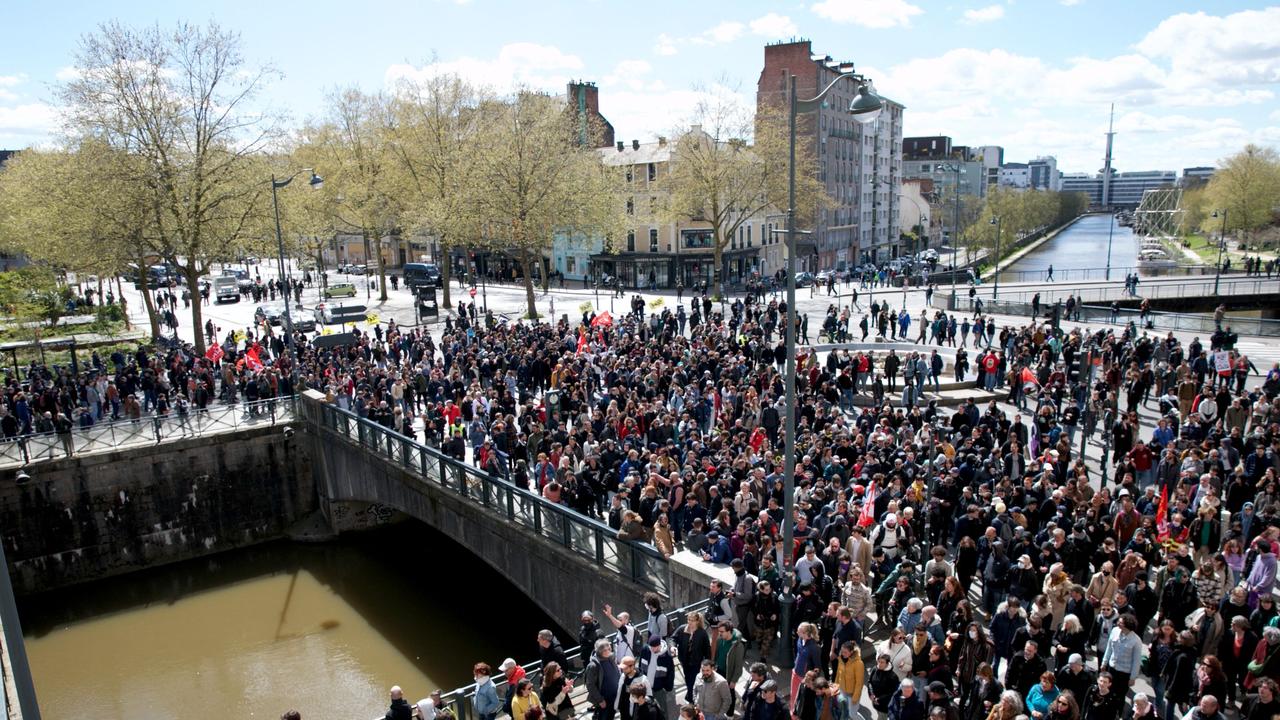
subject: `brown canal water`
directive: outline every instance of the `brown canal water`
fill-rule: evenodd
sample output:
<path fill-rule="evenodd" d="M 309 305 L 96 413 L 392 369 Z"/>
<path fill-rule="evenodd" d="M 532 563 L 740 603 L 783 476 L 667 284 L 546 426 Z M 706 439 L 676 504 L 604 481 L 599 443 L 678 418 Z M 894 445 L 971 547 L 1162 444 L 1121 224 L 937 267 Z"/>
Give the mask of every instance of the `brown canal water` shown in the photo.
<path fill-rule="evenodd" d="M 100 720 L 279 718 L 286 709 L 298 709 L 304 718 L 360 720 L 383 716 L 390 686 L 400 684 L 411 701 L 470 682 L 472 663 L 483 660 L 495 667 L 508 655 L 524 663 L 536 657 L 536 631 L 555 624 L 504 578 L 448 538 L 414 520 L 321 544 L 277 542 L 21 599 L 19 605 L 32 671 L 44 718 L 91 717 Z"/>

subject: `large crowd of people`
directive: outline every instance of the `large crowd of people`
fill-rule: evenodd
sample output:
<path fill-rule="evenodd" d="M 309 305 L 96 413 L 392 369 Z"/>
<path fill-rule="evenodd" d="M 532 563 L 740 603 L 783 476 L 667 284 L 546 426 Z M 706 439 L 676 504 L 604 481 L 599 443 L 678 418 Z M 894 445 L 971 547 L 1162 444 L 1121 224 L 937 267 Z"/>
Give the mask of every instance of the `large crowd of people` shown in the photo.
<path fill-rule="evenodd" d="M 1272 594 L 1280 539 L 1280 368 L 1258 372 L 1223 333 L 1189 343 L 1129 327 L 1061 330 L 1031 320 L 1018 327 L 927 313 L 918 354 L 801 350 L 797 383 L 794 548 L 782 548 L 783 474 L 785 305 L 753 296 L 730 305 L 725 317 L 698 296 L 674 310 L 633 303 L 629 314 L 602 323 L 589 310 L 579 322 L 503 323 L 464 308 L 438 335 L 390 326 L 342 349 L 303 352 L 303 382 L 323 390 L 330 401 L 504 476 L 545 498 L 608 521 L 624 538 L 650 542 L 667 555 L 685 549 L 735 569 L 733 587 L 713 582 L 710 609 L 639 634 L 626 614 L 584 615 L 580 638 L 587 707 L 551 709 L 557 716 L 700 718 L 847 720 L 870 706 L 893 720 L 1045 720 L 1117 720 L 1122 717 L 1215 720 L 1225 712 L 1260 720 L 1279 712 L 1280 636 Z M 931 350 L 955 343 L 955 376 L 1000 392 L 991 400 L 943 410 L 921 393 L 889 394 L 889 382 L 913 386 L 936 374 Z M 859 308 L 832 308 L 824 328 L 836 340 L 852 338 Z M 483 720 L 524 709 L 526 719 L 550 709 L 481 699 L 472 710 Z M 795 663 L 780 676 L 747 656 L 767 658 L 775 641 L 794 649 Z M 786 588 L 796 595 L 790 626 L 782 628 L 778 595 Z M 794 557 L 793 587 L 783 588 L 782 553 Z M 518 699 L 540 693 L 519 681 L 509 684 Z M 476 666 L 477 682 L 488 682 L 488 667 Z"/>
<path fill-rule="evenodd" d="M 795 468 L 783 468 L 785 325 L 793 321 L 803 336 L 806 318 L 758 292 L 718 308 L 703 296 L 669 309 L 634 302 L 625 316 L 508 323 L 464 306 L 437 331 L 380 324 L 348 345 L 319 348 L 300 338 L 295 355 L 271 326 L 222 336 L 219 351 L 199 358 L 187 347 L 90 362 L 108 382 L 39 369 L 6 381 L 4 429 L 23 432 L 39 413 L 113 415 L 118 398 L 141 395 L 145 407 L 176 396 L 193 403 L 256 393 L 316 388 L 334 403 L 585 514 L 606 519 L 621 537 L 651 543 L 668 556 L 684 549 L 734 569 L 733 587 L 713 583 L 710 610 L 636 632 L 629 616 L 604 608 L 605 633 L 593 613 L 583 616 L 582 668 L 546 652 L 540 687 L 516 679 L 505 702 L 490 693 L 490 667 L 476 665 L 478 720 L 509 714 L 638 718 L 848 720 L 869 706 L 892 720 L 1117 720 L 1123 717 L 1215 720 L 1225 713 L 1261 720 L 1279 713 L 1280 635 L 1273 592 L 1280 546 L 1280 366 L 1259 371 L 1222 330 L 1203 343 L 1121 327 L 1060 329 L 1034 319 L 1015 326 L 928 310 L 917 318 L 888 306 L 830 308 L 821 327 L 830 341 L 852 340 L 860 323 L 919 346 L 899 352 L 800 349 L 797 375 Z M 926 394 L 944 368 L 933 358 L 944 348 L 956 380 L 976 380 L 994 396 L 944 410 Z M 747 656 L 768 658 L 775 641 L 794 651 L 795 662 L 779 676 Z M 585 708 L 562 701 L 576 671 L 587 693 Z M 793 547 L 782 548 L 781 529 L 786 506 L 795 510 Z M 782 627 L 778 597 L 785 589 L 796 596 L 789 627 Z M 785 472 L 793 473 L 794 497 L 783 497 Z M 783 554 L 790 553 L 795 573 L 782 575 Z M 646 614 L 662 613 L 655 595 Z"/>

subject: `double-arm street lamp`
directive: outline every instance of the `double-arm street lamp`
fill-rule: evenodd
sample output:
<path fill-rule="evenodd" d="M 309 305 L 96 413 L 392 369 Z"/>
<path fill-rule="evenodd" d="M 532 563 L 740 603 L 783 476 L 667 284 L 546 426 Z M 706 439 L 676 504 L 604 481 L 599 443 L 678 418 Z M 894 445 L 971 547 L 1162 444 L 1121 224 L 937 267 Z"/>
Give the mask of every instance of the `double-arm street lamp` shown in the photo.
<path fill-rule="evenodd" d="M 958 271 L 957 257 L 960 229 L 961 192 L 960 185 L 960 176 L 963 170 L 962 163 L 941 163 L 935 165 L 935 171 L 942 172 L 954 172 L 955 176 L 953 187 L 955 194 L 955 204 L 951 243 L 952 248 L 951 279 L 953 303 L 956 291 L 956 275 Z"/>
<path fill-rule="evenodd" d="M 1214 294 L 1218 295 L 1223 262 L 1222 258 L 1226 243 L 1227 217 L 1227 209 L 1219 211 L 1215 210 L 1210 217 L 1217 218 L 1221 215 L 1222 221 L 1222 225 L 1218 245 L 1219 251 L 1216 264 Z"/>
<path fill-rule="evenodd" d="M 796 409 L 796 319 L 795 278 L 796 232 L 796 167 L 797 115 L 821 109 L 823 98 L 844 79 L 852 79 L 858 83 L 858 89 L 847 110 L 849 117 L 862 124 L 871 123 L 878 118 L 884 107 L 884 101 L 874 92 L 868 79 L 850 70 L 839 75 L 811 99 L 801 100 L 797 97 L 796 76 L 788 74 L 787 79 L 789 149 L 786 266 L 787 295 L 785 390 L 786 404 L 783 470 L 784 488 L 784 505 L 782 553 L 782 568 L 783 586 L 780 598 L 782 641 L 778 644 L 783 660 L 790 663 L 792 647 L 789 637 L 791 608 L 795 598 L 791 595 L 793 556 Z"/>
<path fill-rule="evenodd" d="M 272 195 L 278 246 L 279 281 L 284 301 L 285 343 L 293 351 L 293 376 L 296 380 L 298 359 L 294 339 L 290 305 L 292 296 L 291 287 L 285 264 L 283 239 L 280 219 L 278 199 L 278 190 L 287 186 L 302 172 L 311 172 L 309 184 L 311 188 L 317 190 L 323 187 L 323 179 L 310 168 L 305 168 L 284 179 L 279 179 L 273 174 L 271 180 Z M 296 392 L 298 388 L 294 387 L 292 391 Z"/>
<path fill-rule="evenodd" d="M 1001 226 L 1001 218 L 998 216 L 992 216 L 989 224 L 996 225 L 996 230 L 995 258 L 993 266 L 994 277 L 993 296 L 993 300 L 998 299 L 998 291 L 1000 268 Z"/>

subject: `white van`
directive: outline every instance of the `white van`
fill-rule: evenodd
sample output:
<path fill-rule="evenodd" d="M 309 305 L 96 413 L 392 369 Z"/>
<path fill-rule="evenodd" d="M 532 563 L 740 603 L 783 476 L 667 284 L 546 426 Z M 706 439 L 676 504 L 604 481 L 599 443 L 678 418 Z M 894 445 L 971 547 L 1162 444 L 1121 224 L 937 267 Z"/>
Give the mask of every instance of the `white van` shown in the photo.
<path fill-rule="evenodd" d="M 229 302 L 239 302 L 241 296 L 237 277 L 233 275 L 216 276 L 213 280 L 213 288 L 216 303 Z"/>

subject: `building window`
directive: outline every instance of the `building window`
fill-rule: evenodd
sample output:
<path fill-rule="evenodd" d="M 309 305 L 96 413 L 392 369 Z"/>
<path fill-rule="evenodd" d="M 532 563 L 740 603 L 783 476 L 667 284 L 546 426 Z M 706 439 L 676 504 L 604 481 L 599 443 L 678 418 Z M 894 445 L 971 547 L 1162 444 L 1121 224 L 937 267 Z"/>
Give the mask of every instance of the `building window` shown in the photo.
<path fill-rule="evenodd" d="M 747 229 L 747 247 L 752 247 L 752 230 L 749 224 L 746 229 Z"/>
<path fill-rule="evenodd" d="M 658 252 L 658 230 L 652 227 L 649 231 L 649 250 L 652 254 Z"/>
<path fill-rule="evenodd" d="M 635 231 L 629 231 L 627 235 L 627 252 L 635 252 Z"/>
<path fill-rule="evenodd" d="M 713 245 L 712 231 L 704 229 L 689 229 L 681 231 L 682 247 L 688 249 L 711 249 Z"/>
<path fill-rule="evenodd" d="M 576 259 L 573 255 L 566 258 L 566 268 L 565 272 L 569 274 L 576 274 Z"/>
<path fill-rule="evenodd" d="M 656 178 L 656 165 L 653 163 L 648 163 L 647 168 L 647 173 L 648 181 L 653 182 Z"/>
<path fill-rule="evenodd" d="M 626 182 L 630 184 L 633 180 L 633 170 L 629 165 L 626 169 L 625 174 Z"/>
<path fill-rule="evenodd" d="M 628 198 L 626 202 L 626 212 L 629 216 L 634 214 L 634 203 L 633 199 Z"/>

